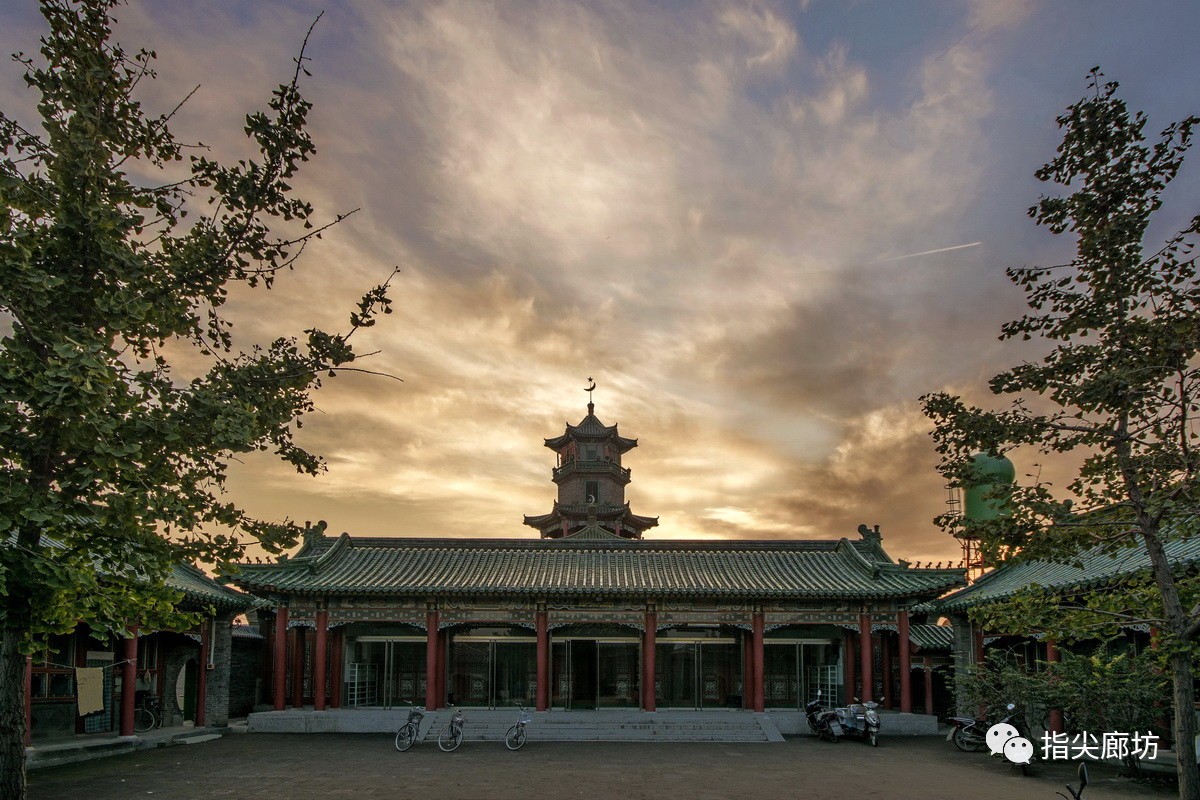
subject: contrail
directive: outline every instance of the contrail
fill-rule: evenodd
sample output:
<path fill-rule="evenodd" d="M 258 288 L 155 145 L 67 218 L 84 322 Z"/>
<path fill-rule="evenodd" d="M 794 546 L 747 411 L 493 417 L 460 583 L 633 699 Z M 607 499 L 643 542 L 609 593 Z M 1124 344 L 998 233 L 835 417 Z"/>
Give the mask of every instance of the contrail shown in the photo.
<path fill-rule="evenodd" d="M 942 248 L 910 254 L 878 259 L 869 263 L 880 263 L 899 260 L 926 255 L 939 253 L 973 247 L 982 244 L 981 241 L 972 243 Z"/>

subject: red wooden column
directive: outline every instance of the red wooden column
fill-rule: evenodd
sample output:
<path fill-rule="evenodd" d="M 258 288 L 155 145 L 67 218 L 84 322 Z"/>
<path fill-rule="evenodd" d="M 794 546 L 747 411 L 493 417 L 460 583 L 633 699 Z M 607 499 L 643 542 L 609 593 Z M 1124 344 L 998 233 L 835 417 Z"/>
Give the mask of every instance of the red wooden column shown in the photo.
<path fill-rule="evenodd" d="M 539 608 L 536 612 L 536 640 L 537 644 L 536 663 L 537 668 L 536 675 L 537 686 L 536 691 L 536 711 L 546 711 L 549 707 L 550 686 L 549 651 L 549 637 L 547 611 Z"/>
<path fill-rule="evenodd" d="M 752 709 L 753 705 L 752 679 L 753 669 L 752 644 L 750 634 L 746 633 L 742 635 L 743 653 L 742 708 L 746 710 Z"/>
<path fill-rule="evenodd" d="M 853 638 L 847 634 L 844 638 L 844 703 L 848 704 L 855 693 L 856 685 L 856 677 L 855 650 Z M 806 702 L 812 699 L 807 697 Z M 832 699 L 828 702 L 833 703 Z"/>
<path fill-rule="evenodd" d="M 1050 733 L 1063 733 L 1065 729 L 1063 714 L 1061 709 L 1050 709 L 1049 714 L 1048 724 Z M 1047 655 L 1047 662 L 1052 664 L 1060 662 L 1061 656 L 1055 640 L 1049 638 L 1046 643 Z"/>
<path fill-rule="evenodd" d="M 122 685 L 119 728 L 119 735 L 124 736 L 132 736 L 134 732 L 135 691 L 137 648 L 137 626 L 130 626 L 130 638 L 125 638 L 122 643 Z"/>
<path fill-rule="evenodd" d="M 983 632 L 981 628 L 973 626 L 974 650 L 975 663 L 982 665 L 985 661 L 985 649 Z"/>
<path fill-rule="evenodd" d="M 656 668 L 656 639 L 657 619 L 656 610 L 647 610 L 645 616 L 645 628 L 643 652 L 643 709 L 651 712 L 656 711 L 656 692 L 655 688 Z"/>
<path fill-rule="evenodd" d="M 328 640 L 328 622 L 329 616 L 327 608 L 322 608 L 317 611 L 316 618 L 316 627 L 313 677 L 314 687 L 314 710 L 321 711 L 326 709 L 327 646 Z"/>
<path fill-rule="evenodd" d="M 873 647 L 870 615 L 866 613 L 861 613 L 859 622 L 860 630 L 860 657 L 861 661 L 860 670 L 862 686 L 862 692 L 860 698 L 864 703 L 873 700 Z"/>
<path fill-rule="evenodd" d="M 753 695 L 754 701 L 753 711 L 763 712 L 765 708 L 764 677 L 764 617 L 762 611 L 755 611 L 752 616 Z"/>
<path fill-rule="evenodd" d="M 344 656 L 344 631 L 339 628 L 331 631 L 332 640 L 331 655 L 332 662 L 330 666 L 330 707 L 337 709 L 342 707 Z"/>
<path fill-rule="evenodd" d="M 448 671 L 447 666 L 448 634 L 441 634 L 438 638 L 438 649 L 436 682 L 439 707 L 445 706 L 447 696 L 446 687 L 446 682 Z"/>
<path fill-rule="evenodd" d="M 300 626 L 292 628 L 293 643 L 292 648 L 291 705 L 295 708 L 302 708 L 304 704 L 304 685 L 306 628 Z"/>
<path fill-rule="evenodd" d="M 31 744 L 32 730 L 32 656 L 27 656 L 26 660 L 25 675 L 25 691 L 24 695 L 25 715 L 25 725 L 24 742 L 27 747 Z"/>
<path fill-rule="evenodd" d="M 427 631 L 426 676 L 426 709 L 432 711 L 439 707 L 438 695 L 439 637 L 439 612 L 431 609 L 427 611 L 426 627 Z"/>
<path fill-rule="evenodd" d="M 911 649 L 909 613 L 907 609 L 898 611 L 898 640 L 900 709 L 901 713 L 912 713 L 911 662 Z"/>
<path fill-rule="evenodd" d="M 273 709 L 281 712 L 286 706 L 285 692 L 287 664 L 286 659 L 288 619 L 288 611 L 287 607 L 276 608 L 273 641 L 274 645 L 273 680 Z"/>
<path fill-rule="evenodd" d="M 924 677 L 925 699 L 925 714 L 932 716 L 934 713 L 933 698 L 933 682 L 932 677 L 933 673 L 932 656 L 924 656 Z"/>
<path fill-rule="evenodd" d="M 206 720 L 206 712 L 209 652 L 212 645 L 211 640 L 211 618 L 206 616 L 201 619 L 200 647 L 198 667 L 197 692 L 197 705 L 195 713 L 195 727 L 204 727 Z"/>

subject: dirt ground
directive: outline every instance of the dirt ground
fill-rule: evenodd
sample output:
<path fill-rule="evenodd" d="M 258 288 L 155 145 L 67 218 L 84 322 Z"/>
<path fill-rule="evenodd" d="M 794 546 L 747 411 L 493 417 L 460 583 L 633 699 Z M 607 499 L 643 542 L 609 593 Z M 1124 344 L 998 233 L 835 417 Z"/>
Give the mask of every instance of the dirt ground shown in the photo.
<path fill-rule="evenodd" d="M 570 798 L 622 798 L 626 800 L 730 800 L 736 798 L 831 800 L 874 798 L 900 800 L 1052 800 L 1074 776 L 1072 764 L 1038 765 L 1030 778 L 985 754 L 962 754 L 940 738 L 889 739 L 875 749 L 856 742 L 824 743 L 803 737 L 780 744 L 727 744 L 538 743 L 533 729 L 529 743 L 519 752 L 508 752 L 501 743 L 465 743 L 454 753 L 441 753 L 433 743 L 423 743 L 406 753 L 397 753 L 387 735 L 294 735 L 232 734 L 216 741 L 142 751 L 127 755 L 36 771 L 30 774 L 31 800 L 203 800 L 208 798 L 304 800 L 308 799 L 554 800 Z M 1133 782 L 1118 776 L 1113 769 L 1098 767 L 1084 800 L 1171 798 L 1176 793 L 1169 785 Z"/>

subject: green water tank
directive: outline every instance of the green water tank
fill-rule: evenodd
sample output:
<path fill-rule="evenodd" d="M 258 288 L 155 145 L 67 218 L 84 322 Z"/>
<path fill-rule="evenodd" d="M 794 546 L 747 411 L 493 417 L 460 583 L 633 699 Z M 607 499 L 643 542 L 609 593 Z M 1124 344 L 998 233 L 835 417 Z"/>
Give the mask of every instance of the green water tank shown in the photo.
<path fill-rule="evenodd" d="M 965 502 L 964 515 L 968 520 L 985 521 L 1008 515 L 1001 500 L 983 497 L 997 484 L 1012 484 L 1015 480 L 1015 467 L 1007 457 L 980 452 L 973 457 L 974 479 L 966 483 L 964 487 Z"/>

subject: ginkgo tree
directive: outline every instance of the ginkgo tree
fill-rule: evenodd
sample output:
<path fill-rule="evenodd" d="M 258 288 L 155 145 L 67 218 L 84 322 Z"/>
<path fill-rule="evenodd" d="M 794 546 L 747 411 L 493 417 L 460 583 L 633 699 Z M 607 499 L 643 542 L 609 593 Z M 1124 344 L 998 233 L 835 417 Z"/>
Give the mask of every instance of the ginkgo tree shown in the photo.
<path fill-rule="evenodd" d="M 298 89 L 306 64 L 303 48 L 264 110 L 247 115 L 244 130 L 254 156 L 224 164 L 202 147 L 184 146 L 172 130 L 174 110 L 152 115 L 139 100 L 139 86 L 154 78 L 152 50 L 127 50 L 113 41 L 115 0 L 43 0 L 40 9 L 48 27 L 36 55 L 15 57 L 37 105 L 30 122 L 11 112 L 0 117 L 0 492 L 0 797 L 24 798 L 25 664 L 37 637 L 85 624 L 94 632 L 126 635 L 129 623 L 178 628 L 192 621 L 176 611 L 177 594 L 163 582 L 173 564 L 184 558 L 220 567 L 239 558 L 248 540 L 276 552 L 296 541 L 294 524 L 254 519 L 224 495 L 228 465 L 238 454 L 269 450 L 304 474 L 320 472 L 323 462 L 296 442 L 295 433 L 323 376 L 360 368 L 349 339 L 390 309 L 386 281 L 366 292 L 341 333 L 311 329 L 245 350 L 237 345 L 225 304 L 234 291 L 269 288 L 281 272 L 293 268 L 305 245 L 341 216 L 318 225 L 312 205 L 294 195 L 290 182 L 316 149 L 305 125 L 310 106 Z"/>
<path fill-rule="evenodd" d="M 922 397 L 925 413 L 933 420 L 942 473 L 955 482 L 971 483 L 974 452 L 1001 453 L 1019 445 L 1038 449 L 1045 459 L 1067 459 L 1079 465 L 1068 485 L 1057 488 L 1037 478 L 989 492 L 1008 512 L 984 524 L 943 516 L 946 527 L 981 536 L 984 553 L 992 566 L 1031 557 L 1073 563 L 1080 553 L 1100 548 L 1122 559 L 1135 555 L 1149 568 L 1109 583 L 1100 591 L 1072 592 L 1067 598 L 1032 587 L 1012 600 L 973 612 L 989 630 L 1044 634 L 1065 642 L 1109 636 L 1123 625 L 1151 626 L 1173 694 L 1173 737 L 1178 756 L 1180 797 L 1200 800 L 1200 780 L 1196 765 L 1193 679 L 1200 623 L 1200 593 L 1191 572 L 1175 554 L 1198 529 L 1200 450 L 1197 446 L 1200 387 L 1200 292 L 1195 251 L 1200 218 L 1187 211 L 1164 242 L 1148 245 L 1148 229 L 1161 215 L 1165 191 L 1179 173 L 1200 117 L 1188 116 L 1147 141 L 1145 114 L 1132 112 L 1097 68 L 1090 74 L 1087 94 L 1057 119 L 1064 136 L 1054 158 L 1035 174 L 1061 190 L 1042 197 L 1028 212 L 1037 224 L 1074 240 L 1074 256 L 1065 264 L 1010 268 L 1007 275 L 1025 293 L 1029 312 L 1002 327 L 1001 339 L 1040 341 L 1045 356 L 1016 365 L 990 379 L 991 393 L 1012 398 L 1010 406 L 998 412 L 975 407 L 945 392 Z"/>

